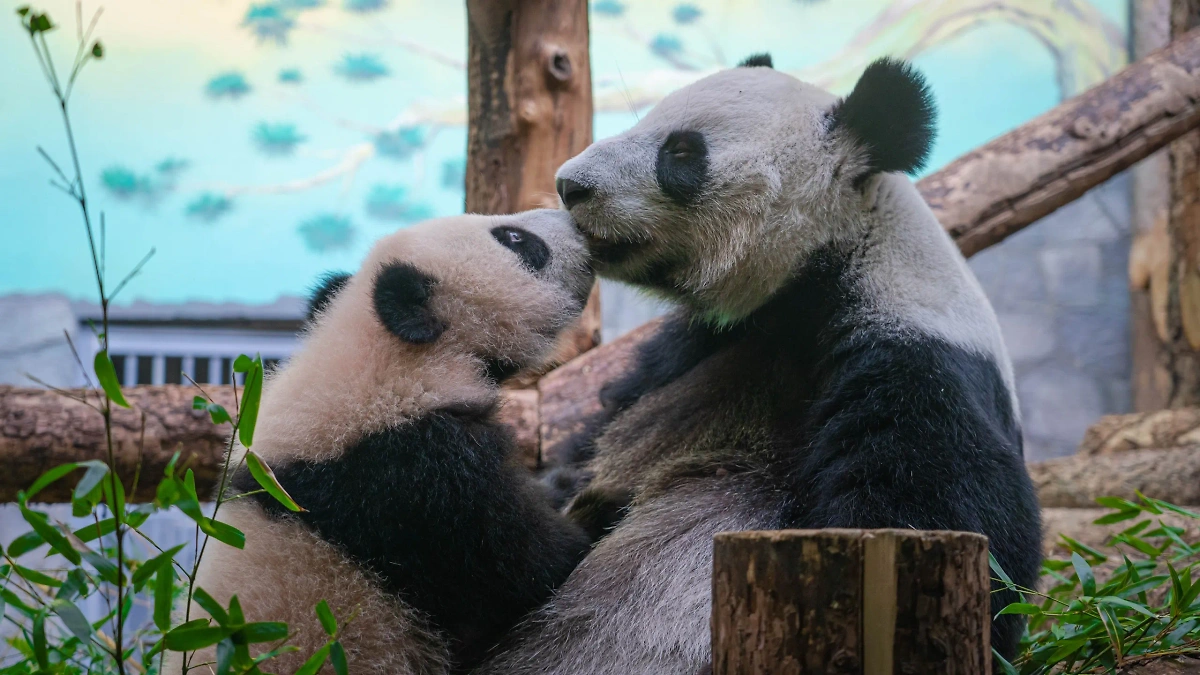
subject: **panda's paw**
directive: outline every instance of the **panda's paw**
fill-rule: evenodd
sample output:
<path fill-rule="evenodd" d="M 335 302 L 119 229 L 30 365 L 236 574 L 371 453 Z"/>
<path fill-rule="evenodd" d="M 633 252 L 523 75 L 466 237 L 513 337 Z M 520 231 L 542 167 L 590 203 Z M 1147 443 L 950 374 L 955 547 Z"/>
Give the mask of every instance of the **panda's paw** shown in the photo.
<path fill-rule="evenodd" d="M 578 494 L 567 509 L 567 516 L 586 531 L 594 543 L 616 528 L 628 512 L 633 496 L 632 491 L 622 490 L 604 490 L 593 488 L 587 488 Z"/>

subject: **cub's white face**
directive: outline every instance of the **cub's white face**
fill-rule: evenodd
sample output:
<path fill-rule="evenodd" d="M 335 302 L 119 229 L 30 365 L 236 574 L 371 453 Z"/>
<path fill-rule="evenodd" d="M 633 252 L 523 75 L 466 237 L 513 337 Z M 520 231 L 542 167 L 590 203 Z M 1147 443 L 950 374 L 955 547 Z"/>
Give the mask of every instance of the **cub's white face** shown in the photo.
<path fill-rule="evenodd" d="M 546 358 L 559 333 L 577 319 L 585 303 L 593 278 L 584 243 L 568 214 L 555 210 L 540 210 L 505 216 L 464 215 L 434 220 L 400 231 L 379 241 L 349 284 L 343 294 L 367 296 L 378 328 L 391 334 L 380 334 L 379 343 L 428 344 L 490 360 L 506 361 L 515 367 L 526 367 Z M 339 308 L 335 298 L 333 312 Z"/>
<path fill-rule="evenodd" d="M 753 311 L 786 281 L 806 252 L 827 243 L 833 231 L 862 208 L 862 186 L 866 177 L 880 171 L 911 170 L 927 153 L 932 111 L 924 81 L 905 64 L 885 59 L 870 66 L 852 95 L 843 101 L 821 89 L 764 66 L 741 67 L 713 74 L 669 95 L 628 132 L 596 143 L 563 165 L 557 174 L 559 195 L 587 238 L 598 273 L 642 286 L 694 307 L 701 315 L 718 322 L 735 321 Z M 890 146 L 916 140 L 917 156 L 907 147 Z"/>
<path fill-rule="evenodd" d="M 584 241 L 567 212 L 543 209 L 507 216 L 466 215 L 428 221 L 379 239 L 356 274 L 340 279 L 316 308 L 299 350 L 268 380 L 264 393 L 255 448 L 270 458 L 302 456 L 316 461 L 336 455 L 365 434 L 397 425 L 442 405 L 491 404 L 497 396 L 491 378 L 522 367 L 538 365 L 551 356 L 559 333 L 578 319 L 593 281 Z"/>

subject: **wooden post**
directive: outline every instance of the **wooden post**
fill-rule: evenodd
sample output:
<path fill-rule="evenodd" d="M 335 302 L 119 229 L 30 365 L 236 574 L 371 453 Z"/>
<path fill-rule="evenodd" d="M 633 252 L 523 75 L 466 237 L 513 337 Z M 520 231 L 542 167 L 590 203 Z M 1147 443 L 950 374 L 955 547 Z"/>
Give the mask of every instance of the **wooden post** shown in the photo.
<path fill-rule="evenodd" d="M 715 536 L 712 615 L 713 675 L 794 675 L 836 673 L 875 675 L 903 673 L 980 675 L 991 672 L 989 581 L 986 537 L 974 533 L 900 530 L 839 530 L 833 529 L 722 533 Z"/>
<path fill-rule="evenodd" d="M 466 183 L 466 211 L 472 213 L 503 214 L 536 208 L 559 208 L 553 176 L 560 165 L 586 148 L 592 141 L 592 105 L 587 0 L 467 0 L 469 117 Z M 598 285 L 593 291 L 578 330 L 565 341 L 558 361 L 563 362 L 599 343 L 600 319 Z"/>
<path fill-rule="evenodd" d="M 1133 402 L 1135 410 L 1144 411 L 1200 405 L 1200 131 L 1190 131 L 1134 170 L 1134 217 L 1136 234 L 1130 261 L 1133 371 Z M 1151 0 L 1133 3 L 1135 53 L 1139 57 L 1184 35 L 1200 21 L 1200 0 Z"/>

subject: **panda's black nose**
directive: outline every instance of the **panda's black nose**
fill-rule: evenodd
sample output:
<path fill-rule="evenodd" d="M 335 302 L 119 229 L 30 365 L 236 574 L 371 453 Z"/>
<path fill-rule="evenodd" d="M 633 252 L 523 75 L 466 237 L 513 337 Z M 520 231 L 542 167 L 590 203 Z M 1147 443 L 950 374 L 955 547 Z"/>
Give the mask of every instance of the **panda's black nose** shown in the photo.
<path fill-rule="evenodd" d="M 570 179 L 562 178 L 556 178 L 556 185 L 557 191 L 563 203 L 568 210 L 581 203 L 587 200 L 592 196 L 593 192 L 592 188 L 586 187 Z"/>

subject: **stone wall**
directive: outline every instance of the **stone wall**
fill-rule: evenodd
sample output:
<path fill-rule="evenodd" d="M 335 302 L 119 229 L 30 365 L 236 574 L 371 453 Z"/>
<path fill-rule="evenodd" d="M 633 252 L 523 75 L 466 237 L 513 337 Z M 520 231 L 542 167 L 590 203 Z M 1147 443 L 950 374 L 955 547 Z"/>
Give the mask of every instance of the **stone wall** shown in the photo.
<path fill-rule="evenodd" d="M 1039 460 L 1073 453 L 1087 427 L 1101 415 L 1131 410 L 1130 377 L 1131 373 L 1128 264 L 1131 230 L 1131 189 L 1128 175 L 1123 174 L 1009 239 L 970 258 L 970 264 L 984 288 L 998 316 L 1015 369 L 1025 434 L 1027 459 Z"/>

